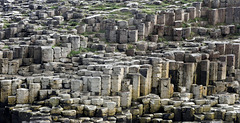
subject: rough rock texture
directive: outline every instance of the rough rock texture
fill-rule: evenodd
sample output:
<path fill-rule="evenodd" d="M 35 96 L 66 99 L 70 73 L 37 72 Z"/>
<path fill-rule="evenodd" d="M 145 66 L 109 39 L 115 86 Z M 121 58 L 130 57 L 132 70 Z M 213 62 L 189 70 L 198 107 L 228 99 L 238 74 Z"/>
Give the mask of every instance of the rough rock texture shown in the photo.
<path fill-rule="evenodd" d="M 43 0 L 39 1 L 25 0 L 1 0 L 0 12 L 0 123 L 15 123 L 43 123 L 67 122 L 74 123 L 82 122 L 121 123 L 133 123 L 138 122 L 142 123 L 189 122 L 240 122 L 239 101 L 240 61 L 240 47 L 239 28 L 240 2 L 236 0 L 204 0 L 192 3 L 183 1 L 166 0 L 162 1 L 143 1 L 109 0 L 100 1 L 92 0 L 84 1 L 62 0 Z"/>

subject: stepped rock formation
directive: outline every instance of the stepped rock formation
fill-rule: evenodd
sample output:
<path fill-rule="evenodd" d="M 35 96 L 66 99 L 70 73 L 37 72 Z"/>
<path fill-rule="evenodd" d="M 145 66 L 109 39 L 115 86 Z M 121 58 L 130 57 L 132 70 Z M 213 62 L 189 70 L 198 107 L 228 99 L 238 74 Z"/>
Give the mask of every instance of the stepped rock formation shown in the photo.
<path fill-rule="evenodd" d="M 223 122 L 236 123 L 240 122 L 240 102 L 239 98 L 240 66 L 240 0 L 234 0 L 154 0 L 150 1 L 126 0 L 104 0 L 100 1 L 94 0 L 77 1 L 73 0 L 1 0 L 0 15 L 0 123 L 83 123 L 161 123 L 184 122 Z"/>

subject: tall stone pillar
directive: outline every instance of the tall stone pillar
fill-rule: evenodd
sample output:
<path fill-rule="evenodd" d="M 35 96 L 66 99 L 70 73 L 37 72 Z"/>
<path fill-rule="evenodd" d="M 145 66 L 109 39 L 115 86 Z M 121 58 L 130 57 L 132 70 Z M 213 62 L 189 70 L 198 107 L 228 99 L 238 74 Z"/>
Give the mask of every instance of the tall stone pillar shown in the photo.
<path fill-rule="evenodd" d="M 36 99 L 38 96 L 39 91 L 41 88 L 41 87 L 40 83 L 30 83 L 29 88 L 29 103 L 33 103 Z"/>
<path fill-rule="evenodd" d="M 235 68 L 238 69 L 240 68 L 240 44 L 238 43 L 234 43 L 232 46 L 232 52 L 235 56 Z"/>
<path fill-rule="evenodd" d="M 187 11 L 189 14 L 190 19 L 195 19 L 197 14 L 196 13 L 196 8 L 194 7 L 189 7 L 188 6 Z"/>
<path fill-rule="evenodd" d="M 0 59 L 0 73 L 3 74 L 7 74 L 8 72 L 8 59 L 7 58 L 4 58 Z"/>
<path fill-rule="evenodd" d="M 209 76 L 209 80 L 210 84 L 213 84 L 213 82 L 217 81 L 218 67 L 218 63 L 213 61 L 210 62 Z"/>
<path fill-rule="evenodd" d="M 9 95 L 10 97 L 11 93 L 12 80 L 1 80 L 0 83 L 1 90 L 0 91 L 0 100 L 1 98 L 0 102 L 3 104 L 7 104 L 7 100 Z"/>
<path fill-rule="evenodd" d="M 183 86 L 187 87 L 186 88 L 186 92 L 190 92 L 191 90 L 191 86 L 193 83 L 195 66 L 194 63 L 184 63 L 183 68 L 183 74 L 184 72 L 183 78 L 184 82 L 183 80 Z"/>
<path fill-rule="evenodd" d="M 198 85 L 208 86 L 209 82 L 209 75 L 210 61 L 208 60 L 202 60 L 200 63 L 201 68 L 200 72 L 200 76 L 198 77 L 200 77 L 197 82 Z"/>
<path fill-rule="evenodd" d="M 132 89 L 132 97 L 135 102 L 138 98 L 139 96 L 140 98 L 140 74 L 136 73 L 137 74 L 131 74 L 132 76 L 132 86 L 133 84 Z"/>
<path fill-rule="evenodd" d="M 105 96 L 109 96 L 111 92 L 111 76 L 109 75 L 103 75 L 101 76 L 102 82 L 102 95 Z"/>
<path fill-rule="evenodd" d="M 157 94 L 158 93 L 157 89 L 158 91 L 159 82 L 158 82 L 161 77 L 162 79 L 162 63 L 158 64 L 153 64 L 152 80 L 152 87 L 151 92 Z"/>
<path fill-rule="evenodd" d="M 208 10 L 209 14 L 208 17 L 209 19 L 208 20 L 209 24 L 216 25 L 217 24 L 219 20 L 218 9 L 211 9 L 213 10 Z"/>
<path fill-rule="evenodd" d="M 140 75 L 141 73 L 140 78 L 140 95 L 144 96 L 148 94 L 149 92 L 149 82 L 147 78 L 148 73 L 148 69 L 146 68 L 141 68 L 140 71 Z"/>
<path fill-rule="evenodd" d="M 162 78 L 168 78 L 169 76 L 169 61 L 163 61 L 162 64 Z"/>
<path fill-rule="evenodd" d="M 226 72 L 227 66 L 226 62 L 218 62 L 218 67 L 217 80 L 225 80 L 226 78 Z"/>

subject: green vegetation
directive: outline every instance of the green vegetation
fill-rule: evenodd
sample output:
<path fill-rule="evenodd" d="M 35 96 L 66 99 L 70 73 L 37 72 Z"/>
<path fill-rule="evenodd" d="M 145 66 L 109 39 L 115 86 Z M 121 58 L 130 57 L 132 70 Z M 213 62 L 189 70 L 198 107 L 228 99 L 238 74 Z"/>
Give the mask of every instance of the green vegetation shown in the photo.
<path fill-rule="evenodd" d="M 67 22 L 63 22 L 59 25 L 64 26 L 65 25 L 67 30 L 71 30 L 76 28 L 76 27 L 79 23 L 73 20 L 71 20 Z"/>
<path fill-rule="evenodd" d="M 240 25 L 236 25 L 236 28 L 239 29 L 240 29 Z"/>
<path fill-rule="evenodd" d="M 8 49 L 10 47 L 8 45 L 4 45 L 3 49 Z"/>
<path fill-rule="evenodd" d="M 132 13 L 129 11 L 125 12 L 117 11 L 113 11 L 115 12 L 111 12 L 108 16 L 107 14 L 106 18 L 118 20 L 120 21 L 121 20 L 127 20 L 133 17 Z"/>
<path fill-rule="evenodd" d="M 189 23 L 193 23 L 201 21 L 208 21 L 208 19 L 206 18 L 201 18 L 197 17 L 193 19 L 191 19 L 187 22 Z"/>
<path fill-rule="evenodd" d="M 168 41 L 163 37 L 159 37 L 158 40 L 158 42 L 163 42 Z"/>
<path fill-rule="evenodd" d="M 27 14 L 23 14 L 21 15 L 27 17 L 29 15 Z"/>
<path fill-rule="evenodd" d="M 184 28 L 190 27 L 190 25 L 184 22 L 182 24 L 183 29 Z"/>
<path fill-rule="evenodd" d="M 79 23 L 75 21 L 71 20 L 68 22 L 69 27 L 70 26 L 77 26 Z"/>
<path fill-rule="evenodd" d="M 224 37 L 224 39 L 238 39 L 240 36 L 240 34 L 238 33 L 234 33 L 236 34 L 231 34 Z"/>
<path fill-rule="evenodd" d="M 195 33 L 191 31 L 190 36 L 190 37 L 186 39 L 192 39 L 196 34 Z"/>
<path fill-rule="evenodd" d="M 80 35 L 86 36 L 96 34 L 96 32 L 85 32 Z"/>
<path fill-rule="evenodd" d="M 132 44 L 128 44 L 127 47 L 127 49 L 134 49 L 134 46 Z"/>
<path fill-rule="evenodd" d="M 35 30 L 41 30 L 42 28 L 43 27 L 39 27 Z"/>
<path fill-rule="evenodd" d="M 105 33 L 105 31 L 103 30 L 98 31 L 100 32 L 85 32 L 81 34 L 81 35 L 85 36 L 92 35 L 100 33 Z"/>
<path fill-rule="evenodd" d="M 5 23 L 3 27 L 5 29 L 9 27 L 10 25 L 10 23 Z"/>
<path fill-rule="evenodd" d="M 49 8 L 53 9 L 57 9 L 59 7 L 57 6 L 52 6 Z"/>
<path fill-rule="evenodd" d="M 160 10 L 161 9 L 171 4 L 168 4 L 168 2 L 162 2 L 162 4 L 161 5 L 149 4 L 143 4 L 142 6 L 145 8 L 158 9 Z"/>
<path fill-rule="evenodd" d="M 104 11 L 118 9 L 122 7 L 124 7 L 124 5 L 120 4 L 114 4 L 108 3 L 110 4 L 104 4 L 92 6 L 93 7 L 89 8 L 89 11 Z"/>
<path fill-rule="evenodd" d="M 81 25 L 86 24 L 85 22 L 81 21 L 79 24 Z"/>
<path fill-rule="evenodd" d="M 164 41 L 165 46 L 166 45 L 169 45 L 169 42 L 168 41 Z"/>
<path fill-rule="evenodd" d="M 183 4 L 186 4 L 194 2 L 202 2 L 202 0 L 181 0 L 182 5 Z"/>
<path fill-rule="evenodd" d="M 144 13 L 151 14 L 155 14 L 157 12 L 153 9 L 143 9 L 142 12 Z"/>
<path fill-rule="evenodd" d="M 53 46 L 52 47 L 52 48 L 59 47 L 61 47 L 62 44 L 61 43 L 57 43 Z"/>
<path fill-rule="evenodd" d="M 8 20 L 3 20 L 4 26 L 3 24 L 3 29 L 5 29 L 9 27 L 10 26 L 10 22 L 6 21 Z"/>
<path fill-rule="evenodd" d="M 214 25 L 208 24 L 203 27 L 207 28 L 214 28 Z"/>
<path fill-rule="evenodd" d="M 71 58 L 72 57 L 77 55 L 83 52 L 96 52 L 96 49 L 88 48 L 81 48 L 80 46 L 79 50 L 74 51 L 74 50 L 69 53 L 67 57 Z"/>
<path fill-rule="evenodd" d="M 224 23 L 219 23 L 215 25 L 208 24 L 203 27 L 207 28 L 212 28 L 217 27 L 223 25 L 227 25 Z"/>
<path fill-rule="evenodd" d="M 67 26 L 66 28 L 67 30 L 71 30 L 75 28 L 74 26 Z"/>

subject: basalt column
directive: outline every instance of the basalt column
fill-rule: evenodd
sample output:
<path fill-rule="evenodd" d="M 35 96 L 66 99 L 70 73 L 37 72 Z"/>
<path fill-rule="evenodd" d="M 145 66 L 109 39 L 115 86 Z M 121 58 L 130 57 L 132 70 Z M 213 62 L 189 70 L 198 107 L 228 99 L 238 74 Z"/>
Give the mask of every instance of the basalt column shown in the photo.
<path fill-rule="evenodd" d="M 159 82 L 159 86 L 160 84 L 159 89 L 160 97 L 163 98 L 170 98 L 172 96 L 173 88 L 173 87 L 170 81 L 170 78 L 165 78 L 167 79 L 160 79 Z"/>
<path fill-rule="evenodd" d="M 1 88 L 0 93 L 1 91 L 0 100 L 1 98 L 0 102 L 1 100 L 1 106 L 2 104 L 5 105 L 7 104 L 8 95 L 9 97 L 11 95 L 11 91 L 12 81 L 10 80 L 1 80 L 0 82 Z"/>
<path fill-rule="evenodd" d="M 197 83 L 199 85 L 207 86 L 209 83 L 209 75 L 210 61 L 208 60 L 204 60 L 199 63 L 200 65 L 199 75 L 196 77 L 198 78 Z"/>
<path fill-rule="evenodd" d="M 169 75 L 171 79 L 171 83 L 174 84 L 174 91 L 178 91 L 179 81 L 179 77 L 180 79 L 179 74 L 180 74 L 179 71 L 179 63 L 178 65 L 176 61 L 170 61 L 169 64 L 170 68 L 169 66 Z"/>
<path fill-rule="evenodd" d="M 184 82 L 183 80 L 183 86 L 187 87 L 186 88 L 186 91 L 189 92 L 191 91 L 191 85 L 193 84 L 194 74 L 195 70 L 194 72 L 195 68 L 194 70 L 195 66 L 194 63 L 184 63 L 183 68 L 184 73 L 183 71 L 184 74 L 183 77 Z"/>

